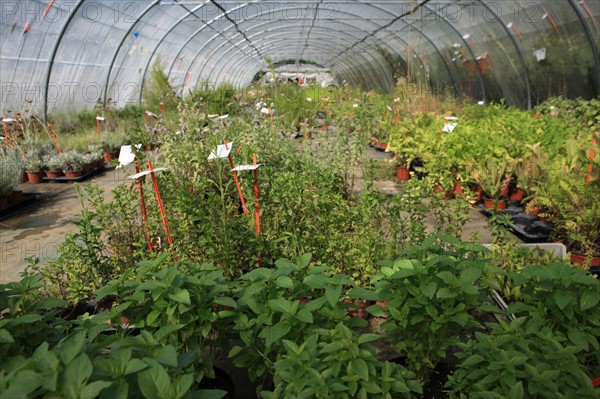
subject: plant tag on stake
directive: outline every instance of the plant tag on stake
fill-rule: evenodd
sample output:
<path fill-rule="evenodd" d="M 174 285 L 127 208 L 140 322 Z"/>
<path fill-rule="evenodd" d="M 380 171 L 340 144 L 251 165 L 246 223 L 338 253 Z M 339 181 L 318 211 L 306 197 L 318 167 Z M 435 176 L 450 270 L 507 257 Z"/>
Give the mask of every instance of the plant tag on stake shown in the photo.
<path fill-rule="evenodd" d="M 129 165 L 135 161 L 135 155 L 133 152 L 133 146 L 129 145 L 125 145 L 121 147 L 119 155 L 117 168 L 125 167 Z M 134 146 L 138 150 L 140 150 L 142 146 L 140 143 Z"/>
<path fill-rule="evenodd" d="M 226 144 L 218 145 L 216 150 L 215 150 L 209 155 L 208 160 L 229 158 L 228 157 L 233 147 L 233 142 L 229 142 Z"/>
<path fill-rule="evenodd" d="M 460 120 L 456 117 L 452 117 L 454 116 L 448 117 L 448 116 L 444 118 L 446 122 L 442 130 L 444 132 L 453 132 L 457 126 L 458 124 L 456 121 Z"/>
<path fill-rule="evenodd" d="M 169 170 L 166 168 L 154 168 L 152 171 L 148 170 L 137 173 L 128 177 L 130 179 L 136 180 L 153 172 L 159 172 Z"/>
<path fill-rule="evenodd" d="M 237 171 L 253 171 L 259 168 L 262 164 L 258 164 L 254 165 L 241 165 L 234 167 L 236 168 L 231 169 L 232 172 Z"/>
<path fill-rule="evenodd" d="M 102 116 L 98 116 L 97 115 L 96 120 L 100 121 L 104 121 L 105 119 L 106 118 Z"/>

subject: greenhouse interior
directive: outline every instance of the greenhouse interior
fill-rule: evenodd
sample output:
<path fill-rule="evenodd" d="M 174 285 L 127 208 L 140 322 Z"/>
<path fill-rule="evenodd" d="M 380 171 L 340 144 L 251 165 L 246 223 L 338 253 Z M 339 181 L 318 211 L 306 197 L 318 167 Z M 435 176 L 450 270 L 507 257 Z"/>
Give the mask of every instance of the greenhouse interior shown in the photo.
<path fill-rule="evenodd" d="M 93 0 L 1 0 L 0 5 L 0 398 L 234 398 L 410 398 L 439 399 L 600 398 L 600 2 L 592 0 L 296 0 Z"/>

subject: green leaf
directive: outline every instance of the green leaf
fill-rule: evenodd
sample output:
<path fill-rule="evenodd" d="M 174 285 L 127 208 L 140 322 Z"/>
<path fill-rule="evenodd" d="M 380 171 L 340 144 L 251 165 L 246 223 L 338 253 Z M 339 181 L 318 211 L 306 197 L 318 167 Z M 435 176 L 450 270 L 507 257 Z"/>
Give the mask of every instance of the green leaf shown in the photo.
<path fill-rule="evenodd" d="M 154 338 L 158 341 L 160 341 L 169 335 L 178 330 L 184 327 L 184 325 L 179 324 L 175 324 L 173 325 L 169 325 L 162 327 L 154 333 Z"/>
<path fill-rule="evenodd" d="M 516 384 L 512 385 L 509 392 L 508 397 L 512 399 L 523 399 L 524 395 L 524 391 L 522 381 L 518 381 Z"/>
<path fill-rule="evenodd" d="M 313 312 L 323 307 L 323 305 L 327 302 L 327 298 L 323 297 L 318 298 L 314 299 L 303 305 L 303 308 L 309 310 L 307 311 Z"/>
<path fill-rule="evenodd" d="M 359 345 L 374 341 L 380 339 L 381 337 L 380 335 L 371 333 L 367 333 L 362 335 L 358 338 L 358 343 Z"/>
<path fill-rule="evenodd" d="M 171 381 L 168 374 L 164 368 L 157 363 L 153 362 L 150 367 L 138 373 L 138 385 L 143 395 L 147 398 L 163 398 L 167 396 L 170 390 Z"/>
<path fill-rule="evenodd" d="M 460 275 L 460 279 L 461 283 L 466 284 L 474 284 L 480 277 L 482 273 L 482 270 L 477 268 L 472 267 L 468 267 L 463 270 Z"/>
<path fill-rule="evenodd" d="M 292 279 L 290 277 L 286 276 L 280 276 L 275 280 L 275 284 L 282 288 L 286 289 L 290 289 L 294 288 L 294 283 Z"/>
<path fill-rule="evenodd" d="M 572 294 L 570 292 L 559 290 L 554 293 L 554 299 L 558 307 L 562 310 L 569 305 L 574 298 Z"/>
<path fill-rule="evenodd" d="M 157 310 L 153 310 L 148 314 L 146 318 L 146 322 L 147 326 L 149 326 L 156 327 L 155 323 L 160 316 L 161 316 L 162 312 Z"/>
<path fill-rule="evenodd" d="M 79 397 L 82 399 L 93 399 L 97 398 L 99 394 L 102 390 L 111 386 L 114 382 L 104 381 L 95 381 L 87 385 L 82 389 Z"/>
<path fill-rule="evenodd" d="M 240 346 L 235 345 L 229 352 L 228 357 L 229 358 L 231 358 L 235 356 L 243 350 L 244 349 Z"/>
<path fill-rule="evenodd" d="M 458 295 L 457 294 L 453 292 L 448 288 L 445 287 L 440 289 L 437 292 L 437 297 L 441 299 L 447 299 L 454 298 Z"/>
<path fill-rule="evenodd" d="M 289 269 L 296 269 L 297 265 L 295 263 L 288 259 L 282 258 L 275 260 L 275 264 L 277 268 L 282 269 L 288 268 Z"/>
<path fill-rule="evenodd" d="M 63 363 L 66 365 L 70 364 L 73 359 L 81 352 L 85 344 L 85 340 L 84 333 L 80 331 L 66 338 L 60 345 L 60 350 L 59 355 Z"/>
<path fill-rule="evenodd" d="M 310 253 L 306 253 L 304 254 L 303 254 L 297 258 L 297 263 L 300 268 L 304 268 L 308 266 L 309 265 L 312 258 L 312 254 Z"/>
<path fill-rule="evenodd" d="M 7 343 L 13 343 L 14 341 L 14 339 L 9 331 L 5 329 L 0 329 L 0 343 L 4 344 Z"/>
<path fill-rule="evenodd" d="M 174 384 L 172 384 L 174 393 L 173 398 L 179 399 L 185 395 L 189 391 L 191 387 L 194 382 L 194 373 L 189 373 L 181 376 L 176 380 Z"/>
<path fill-rule="evenodd" d="M 154 359 L 161 364 L 173 367 L 177 367 L 177 355 L 175 347 L 171 345 L 166 345 L 154 351 Z"/>
<path fill-rule="evenodd" d="M 265 343 L 267 347 L 273 346 L 273 343 L 277 342 L 289 333 L 291 329 L 289 322 L 283 321 L 271 326 L 268 326 L 261 332 L 260 337 L 265 339 Z"/>
<path fill-rule="evenodd" d="M 273 299 L 268 301 L 268 304 L 271 309 L 275 311 L 284 313 L 288 314 L 292 314 L 293 312 L 293 306 L 292 302 L 284 298 L 276 298 L 278 299 Z"/>
<path fill-rule="evenodd" d="M 437 273 L 437 277 L 441 279 L 442 281 L 448 285 L 457 285 L 458 280 L 456 276 L 454 276 L 451 272 L 447 271 L 444 271 Z"/>
<path fill-rule="evenodd" d="M 308 309 L 304 308 L 297 313 L 295 317 L 299 320 L 305 323 L 312 324 L 313 322 L 313 315 Z"/>
<path fill-rule="evenodd" d="M 38 374 L 31 370 L 20 370 L 15 374 L 13 378 L 8 381 L 8 388 L 0 394 L 0 398 L 26 398 L 41 386 L 44 378 L 41 374 Z M 3 377 L 2 386 L 6 383 Z"/>
<path fill-rule="evenodd" d="M 83 385 L 91 375 L 93 371 L 93 366 L 86 353 L 81 353 L 66 366 L 64 374 L 64 383 L 62 389 L 67 397 L 79 397 L 83 388 Z"/>
<path fill-rule="evenodd" d="M 146 363 L 139 359 L 131 359 L 127 364 L 124 375 L 128 375 L 134 373 L 136 373 L 148 367 Z"/>
<path fill-rule="evenodd" d="M 307 286 L 312 289 L 325 289 L 327 286 L 329 279 L 325 276 L 321 274 L 310 274 L 304 278 L 303 283 Z"/>
<path fill-rule="evenodd" d="M 475 354 L 470 356 L 461 363 L 461 366 L 467 367 L 475 365 L 485 361 L 484 357 L 478 354 Z"/>
<path fill-rule="evenodd" d="M 35 310 L 42 310 L 54 308 L 63 307 L 69 304 L 67 301 L 61 299 L 53 298 L 47 298 L 40 300 L 36 305 Z"/>
<path fill-rule="evenodd" d="M 368 307 L 365 310 L 375 317 L 382 317 L 386 314 L 383 308 L 379 305 L 372 305 Z"/>
<path fill-rule="evenodd" d="M 361 287 L 356 287 L 351 289 L 348 293 L 348 297 L 352 299 L 361 299 L 375 301 L 379 299 L 379 297 L 375 291 Z"/>
<path fill-rule="evenodd" d="M 173 293 L 172 293 L 168 295 L 170 299 L 176 302 L 185 304 L 186 305 L 191 305 L 190 295 L 188 290 L 184 289 L 176 288 Z"/>
<path fill-rule="evenodd" d="M 593 289 L 588 289 L 583 292 L 581 296 L 580 305 L 580 310 L 585 311 L 592 308 L 597 305 L 600 301 L 600 291 L 597 289 L 591 288 Z"/>
<path fill-rule="evenodd" d="M 358 358 L 356 359 L 352 359 L 350 362 L 351 371 L 357 375 L 362 379 L 365 381 L 369 381 L 369 376 L 368 367 L 366 363 L 363 359 Z"/>
<path fill-rule="evenodd" d="M 330 305 L 330 306 L 334 307 L 337 303 L 342 293 L 343 288 L 340 286 L 328 286 L 325 292 L 325 296 Z"/>
<path fill-rule="evenodd" d="M 236 302 L 233 298 L 225 296 L 219 296 L 214 299 L 214 303 L 219 305 L 234 308 L 238 307 Z"/>
<path fill-rule="evenodd" d="M 430 282 L 426 285 L 421 288 L 421 291 L 424 296 L 432 300 L 437 290 L 437 283 L 432 281 L 433 282 Z"/>

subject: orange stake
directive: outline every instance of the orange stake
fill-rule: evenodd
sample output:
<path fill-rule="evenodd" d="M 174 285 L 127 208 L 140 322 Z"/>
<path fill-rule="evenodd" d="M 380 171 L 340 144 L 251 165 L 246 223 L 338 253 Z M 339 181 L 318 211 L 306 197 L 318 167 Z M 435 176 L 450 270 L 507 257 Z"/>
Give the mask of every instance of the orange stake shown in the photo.
<path fill-rule="evenodd" d="M 59 142 L 55 133 L 50 123 L 47 124 L 47 125 L 54 141 L 56 146 L 59 153 L 62 153 L 62 150 L 60 146 Z"/>
<path fill-rule="evenodd" d="M 96 116 L 96 132 L 98 136 L 100 133 L 100 116 L 98 113 Z"/>
<path fill-rule="evenodd" d="M 559 29 L 557 25 L 552 17 L 549 12 L 545 12 L 543 19 L 545 16 L 551 24 L 553 28 L 557 34 L 560 34 Z"/>
<path fill-rule="evenodd" d="M 55 2 L 55 0 L 51 0 L 51 1 L 48 5 L 43 14 L 43 17 L 46 17 L 50 9 Z"/>
<path fill-rule="evenodd" d="M 161 102 L 160 105 L 161 113 L 164 114 L 165 112 L 165 107 L 164 102 Z"/>
<path fill-rule="evenodd" d="M 148 160 L 148 164 L 155 192 L 157 200 L 160 210 L 167 237 L 169 244 L 173 245 L 173 241 L 170 232 L 167 219 L 166 214 L 162 200 L 160 194 L 154 170 L 152 164 L 150 160 Z"/>
<path fill-rule="evenodd" d="M 588 15 L 593 25 L 596 25 L 596 21 L 593 14 L 586 4 L 585 4 L 584 0 L 580 0 L 579 2 L 584 9 Z"/>
<path fill-rule="evenodd" d="M 240 198 L 244 214 L 248 213 L 243 195 L 236 171 L 232 171 L 239 197 Z M 232 158 L 230 153 L 228 157 L 231 169 L 235 168 Z M 224 144 L 226 149 L 229 149 L 228 145 L 226 140 L 225 139 Z"/>
<path fill-rule="evenodd" d="M 147 210 L 144 193 L 143 186 L 140 178 L 137 178 L 137 184 L 139 189 L 141 202 L 141 206 L 143 218 L 143 222 L 145 227 L 148 243 L 148 247 L 150 251 L 154 251 L 150 234 L 147 214 Z M 138 164 L 137 159 L 135 159 L 135 167 L 136 173 L 139 173 L 140 171 Z"/>

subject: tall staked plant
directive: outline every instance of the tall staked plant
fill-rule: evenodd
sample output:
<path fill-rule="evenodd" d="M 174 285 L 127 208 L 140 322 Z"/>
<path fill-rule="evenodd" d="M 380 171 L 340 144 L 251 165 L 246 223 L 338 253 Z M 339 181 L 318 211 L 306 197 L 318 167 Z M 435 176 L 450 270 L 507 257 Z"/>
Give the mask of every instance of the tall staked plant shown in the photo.
<path fill-rule="evenodd" d="M 164 104 L 165 111 L 175 111 L 177 108 L 178 99 L 175 92 L 169 83 L 168 78 L 164 71 L 160 58 L 158 57 L 153 64 L 151 69 L 150 78 L 144 82 L 143 101 L 144 106 L 150 111 L 157 112 L 161 110 L 161 103 Z"/>

